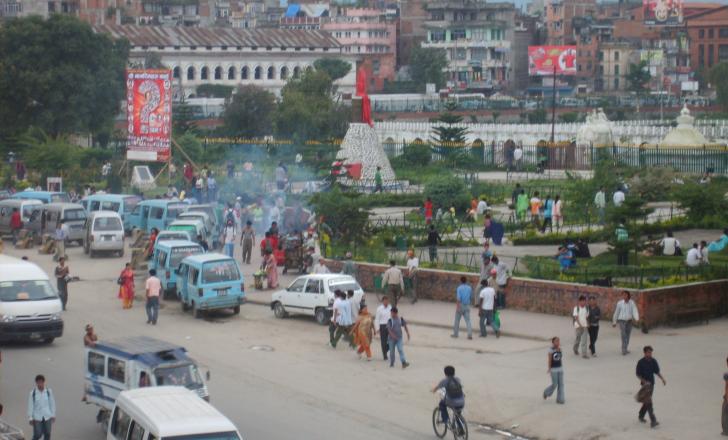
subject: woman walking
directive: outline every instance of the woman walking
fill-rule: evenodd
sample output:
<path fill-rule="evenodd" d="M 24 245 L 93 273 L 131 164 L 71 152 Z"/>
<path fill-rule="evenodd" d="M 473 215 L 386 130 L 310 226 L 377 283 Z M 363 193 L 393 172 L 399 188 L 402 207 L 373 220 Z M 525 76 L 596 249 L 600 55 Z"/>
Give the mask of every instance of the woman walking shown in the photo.
<path fill-rule="evenodd" d="M 358 346 L 357 353 L 361 359 L 362 353 L 366 353 L 367 361 L 371 361 L 372 357 L 370 345 L 373 337 L 374 328 L 372 315 L 368 311 L 368 310 L 365 304 L 360 310 L 357 320 L 352 329 L 353 342 Z"/>
<path fill-rule="evenodd" d="M 263 267 L 266 273 L 267 277 L 267 288 L 278 288 L 278 283 L 277 262 L 272 252 L 267 250 L 264 257 L 263 263 Z"/>
<path fill-rule="evenodd" d="M 565 404 L 563 376 L 562 355 L 560 344 L 560 340 L 557 336 L 552 339 L 552 345 L 548 352 L 548 368 L 547 373 L 551 375 L 552 384 L 544 390 L 543 395 L 544 400 L 551 396 L 556 389 L 557 395 L 556 402 L 559 404 Z"/>
<path fill-rule="evenodd" d="M 554 198 L 553 202 L 552 213 L 552 218 L 553 216 L 552 222 L 557 227 L 557 231 L 561 228 L 563 221 L 562 206 L 562 202 L 558 193 Z"/>
<path fill-rule="evenodd" d="M 132 308 L 134 296 L 134 273 L 130 263 L 126 263 L 125 268 L 121 273 L 118 279 L 119 289 L 118 297 L 122 300 L 123 309 L 128 309 Z"/>

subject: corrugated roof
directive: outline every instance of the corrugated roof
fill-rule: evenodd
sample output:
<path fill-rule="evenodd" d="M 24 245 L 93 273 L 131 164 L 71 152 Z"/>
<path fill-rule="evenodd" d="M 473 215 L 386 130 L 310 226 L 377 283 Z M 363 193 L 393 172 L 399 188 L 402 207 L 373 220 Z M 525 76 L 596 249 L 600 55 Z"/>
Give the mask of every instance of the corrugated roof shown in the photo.
<path fill-rule="evenodd" d="M 146 46 L 150 47 L 167 46 L 233 47 L 260 47 L 293 48 L 297 47 L 306 48 L 341 48 L 340 43 L 328 33 L 315 30 L 267 29 L 204 28 L 175 26 L 98 25 L 93 26 L 94 32 L 110 34 L 113 38 L 126 38 L 134 46 Z"/>

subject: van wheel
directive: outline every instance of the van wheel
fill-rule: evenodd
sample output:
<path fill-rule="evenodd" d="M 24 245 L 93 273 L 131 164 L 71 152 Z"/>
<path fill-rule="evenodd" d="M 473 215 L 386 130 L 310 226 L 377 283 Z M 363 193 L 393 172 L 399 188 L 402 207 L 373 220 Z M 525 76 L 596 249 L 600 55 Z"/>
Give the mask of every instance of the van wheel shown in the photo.
<path fill-rule="evenodd" d="M 85 254 L 89 254 L 89 250 L 88 243 L 87 240 L 84 244 L 84 252 Z"/>
<path fill-rule="evenodd" d="M 118 256 L 120 257 L 124 257 L 125 251 L 123 248 L 122 250 L 118 251 Z"/>
<path fill-rule="evenodd" d="M 198 303 L 193 302 L 192 305 L 192 313 L 194 318 L 197 319 L 201 319 L 202 317 L 202 312 L 197 304 Z"/>
<path fill-rule="evenodd" d="M 91 258 L 95 258 L 96 253 L 92 250 L 89 250 L 89 257 Z"/>
<path fill-rule="evenodd" d="M 281 302 L 275 302 L 273 310 L 274 310 L 274 314 L 276 318 L 281 319 L 286 318 L 288 314 L 285 309 Z"/>
<path fill-rule="evenodd" d="M 320 307 L 316 309 L 315 314 L 315 318 L 316 322 L 322 325 L 326 325 L 328 322 L 328 317 L 325 308 Z"/>
<path fill-rule="evenodd" d="M 181 299 L 181 296 L 180 298 L 182 311 L 185 312 L 187 312 L 189 309 L 189 307 L 186 302 Z"/>
<path fill-rule="evenodd" d="M 240 307 L 239 305 L 234 307 L 233 308 L 233 313 L 237 315 L 238 314 L 240 313 Z"/>
<path fill-rule="evenodd" d="M 55 338 L 53 337 L 48 337 L 50 338 L 46 338 L 42 341 L 47 344 L 52 344 Z"/>

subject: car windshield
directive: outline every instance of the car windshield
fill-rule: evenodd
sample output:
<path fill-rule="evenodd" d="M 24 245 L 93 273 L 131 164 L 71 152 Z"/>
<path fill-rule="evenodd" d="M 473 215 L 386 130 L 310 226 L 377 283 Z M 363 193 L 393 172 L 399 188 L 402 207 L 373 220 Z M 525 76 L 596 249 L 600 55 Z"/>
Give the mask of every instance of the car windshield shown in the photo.
<path fill-rule="evenodd" d="M 28 301 L 41 300 L 57 298 L 57 294 L 51 286 L 49 282 L 45 280 L 37 280 L 33 281 L 12 281 L 0 282 L 0 302 Z"/>
<path fill-rule="evenodd" d="M 195 233 L 198 231 L 194 225 L 170 225 L 168 230 L 177 231 L 189 231 Z"/>
<path fill-rule="evenodd" d="M 237 433 L 232 431 L 230 432 L 211 433 L 177 436 L 167 436 L 162 438 L 161 440 L 241 440 Z"/>
<path fill-rule="evenodd" d="M 84 210 L 79 208 L 80 209 L 72 209 L 64 211 L 64 215 L 63 219 L 66 221 L 83 220 L 85 220 L 86 216 L 86 214 Z"/>
<path fill-rule="evenodd" d="M 170 205 L 168 206 L 168 210 L 167 217 L 170 219 L 175 219 L 180 213 L 185 211 L 186 209 L 186 205 L 182 204 L 173 204 L 175 205 Z"/>
<path fill-rule="evenodd" d="M 116 202 L 105 201 L 100 204 L 100 210 L 118 212 L 120 207 L 120 202 Z"/>
<path fill-rule="evenodd" d="M 122 231 L 122 225 L 118 217 L 101 217 L 101 218 L 95 218 L 93 227 L 94 231 Z"/>
<path fill-rule="evenodd" d="M 328 281 L 329 288 L 331 291 L 340 290 L 345 292 L 351 290 L 356 291 L 361 289 L 360 285 L 355 281 L 350 279 L 344 278 L 340 278 L 334 279 Z"/>
<path fill-rule="evenodd" d="M 60 194 L 52 194 L 51 197 L 51 202 L 54 203 L 70 203 L 70 198 L 68 194 L 66 193 L 62 193 Z"/>
<path fill-rule="evenodd" d="M 234 260 L 224 260 L 222 261 L 218 261 L 206 263 L 203 266 L 203 272 L 202 283 L 214 283 L 231 281 L 235 281 L 241 279 L 237 265 Z"/>
<path fill-rule="evenodd" d="M 130 196 L 124 198 L 124 212 L 132 212 L 141 200 L 141 197 L 137 196 Z"/>
<path fill-rule="evenodd" d="M 176 386 L 184 386 L 189 389 L 193 390 L 202 388 L 204 385 L 198 370 L 196 366 L 192 364 L 188 364 L 184 365 L 180 365 L 167 367 L 157 367 L 154 371 L 157 386 L 169 385 Z"/>
<path fill-rule="evenodd" d="M 183 259 L 188 256 L 201 254 L 205 252 L 201 246 L 186 246 L 184 247 L 176 247 L 172 249 L 172 257 L 170 263 L 170 268 L 177 268 L 180 264 Z"/>

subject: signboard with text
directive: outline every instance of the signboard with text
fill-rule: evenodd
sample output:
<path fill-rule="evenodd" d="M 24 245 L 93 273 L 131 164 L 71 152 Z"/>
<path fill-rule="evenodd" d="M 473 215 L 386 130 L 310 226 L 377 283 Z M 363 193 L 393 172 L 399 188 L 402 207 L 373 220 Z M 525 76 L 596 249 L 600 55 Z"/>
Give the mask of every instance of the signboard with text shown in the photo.
<path fill-rule="evenodd" d="M 169 160 L 171 137 L 171 72 L 167 70 L 127 70 L 126 75 L 127 97 L 127 159 L 131 160 L 163 162 Z"/>
<path fill-rule="evenodd" d="M 683 20 L 683 0 L 643 0 L 644 25 L 664 25 L 673 26 L 682 24 Z"/>
<path fill-rule="evenodd" d="M 528 46 L 529 70 L 529 75 L 533 76 L 576 75 L 577 70 L 576 59 L 577 52 L 575 46 Z"/>

